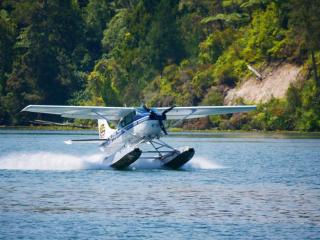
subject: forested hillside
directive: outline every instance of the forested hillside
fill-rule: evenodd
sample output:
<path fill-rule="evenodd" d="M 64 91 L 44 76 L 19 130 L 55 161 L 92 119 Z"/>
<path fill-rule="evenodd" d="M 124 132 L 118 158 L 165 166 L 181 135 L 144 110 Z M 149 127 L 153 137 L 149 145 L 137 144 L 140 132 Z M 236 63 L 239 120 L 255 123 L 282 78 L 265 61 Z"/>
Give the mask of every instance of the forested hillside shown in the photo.
<path fill-rule="evenodd" d="M 104 105 L 109 106 L 139 105 L 143 102 L 151 106 L 192 105 L 222 105 L 229 89 L 234 88 L 253 75 L 247 65 L 262 69 L 275 64 L 288 63 L 301 67 L 301 79 L 289 88 L 285 97 L 281 99 L 273 98 L 266 103 L 259 104 L 258 111 L 252 113 L 213 117 L 203 126 L 225 129 L 295 130 L 320 131 L 320 89 L 319 68 L 320 60 L 320 5 L 319 0 L 146 0 L 1 0 L 0 8 L 0 125 L 27 124 L 31 116 L 19 113 L 22 108 L 29 104 Z M 238 98 L 238 104 L 253 104 Z"/>

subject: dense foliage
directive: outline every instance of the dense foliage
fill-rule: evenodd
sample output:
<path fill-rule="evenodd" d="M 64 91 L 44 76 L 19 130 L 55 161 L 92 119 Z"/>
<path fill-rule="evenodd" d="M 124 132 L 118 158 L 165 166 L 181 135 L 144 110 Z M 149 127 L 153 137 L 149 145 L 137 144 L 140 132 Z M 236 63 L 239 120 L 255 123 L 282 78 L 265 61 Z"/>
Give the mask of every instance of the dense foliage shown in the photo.
<path fill-rule="evenodd" d="M 292 62 L 303 66 L 306 78 L 298 85 L 290 88 L 285 99 L 273 99 L 268 103 L 259 105 L 258 111 L 250 114 L 237 114 L 231 117 L 227 116 L 212 117 L 210 126 L 226 129 L 299 130 L 320 131 L 320 84 L 318 68 L 320 60 L 320 7 L 317 0 L 219 0 L 213 1 L 203 0 L 24 0 L 2 0 L 0 4 L 0 124 L 26 124 L 31 115 L 18 113 L 27 104 L 61 104 L 118 106 L 147 104 L 160 106 L 179 105 L 223 105 L 225 90 L 238 84 L 240 80 L 249 76 L 247 64 L 258 67 L 275 62 Z"/>

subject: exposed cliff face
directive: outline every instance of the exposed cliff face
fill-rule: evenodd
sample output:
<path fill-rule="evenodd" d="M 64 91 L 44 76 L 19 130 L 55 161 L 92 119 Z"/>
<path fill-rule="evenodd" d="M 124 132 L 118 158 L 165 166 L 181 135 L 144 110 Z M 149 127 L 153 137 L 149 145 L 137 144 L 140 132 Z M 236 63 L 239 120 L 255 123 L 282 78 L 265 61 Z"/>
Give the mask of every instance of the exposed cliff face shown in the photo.
<path fill-rule="evenodd" d="M 224 101 L 225 105 L 232 105 L 236 103 L 237 99 L 242 98 L 245 102 L 252 103 L 264 103 L 268 101 L 273 97 L 278 98 L 283 98 L 291 84 L 297 83 L 301 77 L 302 70 L 302 66 L 298 66 L 293 64 L 284 63 L 274 66 L 270 66 L 263 71 L 262 72 L 263 79 L 259 80 L 254 77 L 249 78 L 249 79 L 241 84 L 237 87 L 228 91 Z"/>

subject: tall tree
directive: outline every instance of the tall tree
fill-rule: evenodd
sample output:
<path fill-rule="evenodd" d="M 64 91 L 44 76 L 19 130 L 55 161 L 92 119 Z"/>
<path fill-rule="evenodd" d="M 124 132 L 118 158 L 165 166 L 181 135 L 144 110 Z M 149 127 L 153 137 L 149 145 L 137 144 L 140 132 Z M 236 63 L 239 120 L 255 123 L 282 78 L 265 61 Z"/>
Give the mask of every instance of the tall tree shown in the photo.
<path fill-rule="evenodd" d="M 89 1 L 84 10 L 84 18 L 86 26 L 85 31 L 86 39 L 86 43 L 89 55 L 91 56 L 90 66 L 92 70 L 92 63 L 101 56 L 101 41 L 103 37 L 103 32 L 113 15 L 115 14 L 111 1 L 107 0 L 89 0 Z"/>
<path fill-rule="evenodd" d="M 150 31 L 148 34 L 147 39 L 148 46 L 150 47 L 150 53 L 152 56 L 152 61 L 154 65 L 157 69 L 161 70 L 165 65 L 173 63 L 178 63 L 185 56 L 185 52 L 181 44 L 181 40 L 180 33 L 177 26 L 176 21 L 178 2 L 169 0 L 161 0 L 159 4 L 156 9 L 155 14 L 152 21 Z"/>
<path fill-rule="evenodd" d="M 320 50 L 320 9 L 318 0 L 291 0 L 292 3 L 291 18 L 290 20 L 296 34 L 302 36 L 305 42 L 306 47 L 311 55 L 312 65 L 314 77 L 317 83 L 317 86 L 320 87 L 320 80 L 318 74 L 317 64 L 316 59 L 315 52 Z"/>
<path fill-rule="evenodd" d="M 16 27 L 9 15 L 7 11 L 3 9 L 4 10 L 0 10 L 0 96 L 4 89 L 6 78 L 6 74 L 7 74 L 11 71 L 11 67 L 13 58 L 13 48 L 15 40 L 15 35 Z"/>
<path fill-rule="evenodd" d="M 33 3 L 31 16 L 24 20 L 25 27 L 21 29 L 16 46 L 18 52 L 18 56 L 13 65 L 13 69 L 8 79 L 6 89 L 7 93 L 5 98 L 8 102 L 19 103 L 12 106 L 13 115 L 10 117 L 13 119 L 20 118 L 16 114 L 26 105 L 31 103 L 56 104 L 64 104 L 75 90 L 80 87 L 81 81 L 78 75 L 77 66 L 77 60 L 82 57 L 79 53 L 79 43 L 82 37 L 81 19 L 74 7 L 71 0 L 67 1 L 46 0 Z M 19 8 L 19 5 L 14 6 Z"/>
<path fill-rule="evenodd" d="M 0 124 L 4 122 L 8 122 L 8 114 L 7 105 L 3 97 L 6 93 L 5 89 L 8 76 L 11 71 L 12 63 L 14 56 L 14 52 L 13 48 L 16 34 L 16 26 L 10 17 L 6 10 L 2 9 L 0 12 Z"/>

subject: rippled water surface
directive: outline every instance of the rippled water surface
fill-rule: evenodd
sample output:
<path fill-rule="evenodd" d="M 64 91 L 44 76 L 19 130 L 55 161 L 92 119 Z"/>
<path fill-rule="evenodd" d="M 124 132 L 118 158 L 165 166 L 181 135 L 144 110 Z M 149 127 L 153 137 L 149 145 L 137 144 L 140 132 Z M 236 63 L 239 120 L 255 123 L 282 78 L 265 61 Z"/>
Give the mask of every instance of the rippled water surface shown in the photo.
<path fill-rule="evenodd" d="M 163 140 L 174 146 L 193 146 L 196 151 L 195 157 L 183 170 L 171 171 L 160 169 L 157 163 L 138 161 L 130 171 L 115 171 L 101 163 L 103 156 L 96 145 L 64 145 L 63 140 L 79 138 L 94 138 L 93 132 L 59 132 L 15 131 L 1 130 L 0 135 L 0 239 L 158 239 L 284 239 L 320 239 L 320 139 L 297 135 L 288 137 L 283 135 L 235 134 L 210 134 L 196 135 L 192 134 L 172 135 Z"/>

